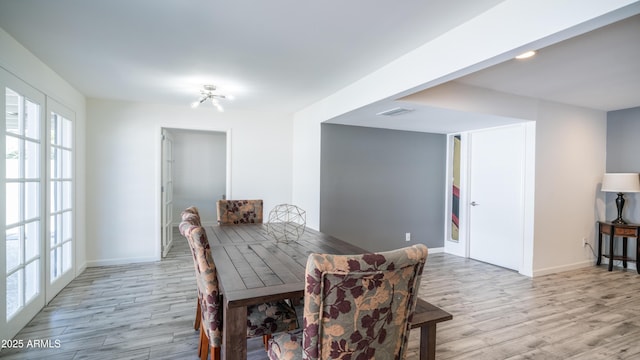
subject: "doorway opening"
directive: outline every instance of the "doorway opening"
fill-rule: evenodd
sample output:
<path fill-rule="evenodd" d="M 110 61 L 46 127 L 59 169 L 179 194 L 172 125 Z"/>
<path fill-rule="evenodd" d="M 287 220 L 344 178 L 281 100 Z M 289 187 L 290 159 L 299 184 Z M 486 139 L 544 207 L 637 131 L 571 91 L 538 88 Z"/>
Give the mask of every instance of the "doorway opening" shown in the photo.
<path fill-rule="evenodd" d="M 162 226 L 161 247 L 161 254 L 163 258 L 172 247 L 174 228 L 180 224 L 180 212 L 190 206 L 196 206 L 199 211 L 203 225 L 215 224 L 217 216 L 216 211 L 216 201 L 230 196 L 230 171 L 229 131 L 215 131 L 190 129 L 162 128 L 161 177 L 161 222 Z"/>
<path fill-rule="evenodd" d="M 447 220 L 448 234 L 444 252 L 478 260 L 518 271 L 523 275 L 532 276 L 533 228 L 533 197 L 535 181 L 535 122 L 531 121 L 513 125 L 476 130 L 449 135 L 448 174 L 453 175 L 454 165 L 459 165 L 460 173 L 457 179 L 459 207 L 457 213 L 459 235 L 457 239 L 453 239 L 451 227 L 454 193 L 454 176 L 447 178 Z M 459 149 L 460 159 L 455 160 L 455 149 Z"/>

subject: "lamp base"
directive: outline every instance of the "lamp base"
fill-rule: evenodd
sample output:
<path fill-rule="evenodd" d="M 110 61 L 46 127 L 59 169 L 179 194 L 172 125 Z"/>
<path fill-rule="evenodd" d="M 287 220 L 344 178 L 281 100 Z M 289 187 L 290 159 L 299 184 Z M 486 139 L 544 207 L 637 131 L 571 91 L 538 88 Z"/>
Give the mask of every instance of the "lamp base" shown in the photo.
<path fill-rule="evenodd" d="M 617 218 L 617 219 L 610 221 L 610 223 L 615 224 L 627 224 L 627 223 L 624 219 L 620 218 Z"/>
<path fill-rule="evenodd" d="M 625 204 L 625 200 L 623 196 L 623 193 L 619 192 L 615 201 L 616 202 L 617 212 L 617 218 L 610 223 L 617 224 L 626 224 L 622 217 L 622 212 Z"/>

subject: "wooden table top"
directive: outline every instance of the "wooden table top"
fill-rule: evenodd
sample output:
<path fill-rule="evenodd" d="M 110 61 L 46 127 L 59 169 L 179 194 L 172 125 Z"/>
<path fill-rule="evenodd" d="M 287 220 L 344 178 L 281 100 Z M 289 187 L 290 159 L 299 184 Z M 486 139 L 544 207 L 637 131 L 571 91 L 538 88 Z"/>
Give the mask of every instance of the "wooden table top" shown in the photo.
<path fill-rule="evenodd" d="M 266 225 L 262 224 L 249 225 L 205 226 L 211 249 L 212 256 L 218 271 L 219 286 L 224 297 L 231 307 L 244 306 L 285 298 L 303 297 L 304 292 L 304 278 L 307 259 L 310 253 L 355 254 L 367 252 L 358 247 L 308 228 L 297 241 L 285 242 L 277 242 L 267 234 Z"/>

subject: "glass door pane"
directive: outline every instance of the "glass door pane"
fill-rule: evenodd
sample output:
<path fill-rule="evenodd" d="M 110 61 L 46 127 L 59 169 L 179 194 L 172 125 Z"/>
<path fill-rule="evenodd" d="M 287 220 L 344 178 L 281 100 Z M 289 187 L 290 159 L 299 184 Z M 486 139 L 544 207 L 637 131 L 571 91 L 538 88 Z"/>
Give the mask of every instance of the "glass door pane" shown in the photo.
<path fill-rule="evenodd" d="M 36 315 L 45 306 L 46 251 L 45 242 L 45 231 L 48 195 L 46 185 L 46 162 L 47 140 L 45 134 L 45 95 L 0 68 L 0 106 L 3 110 L 0 116 L 0 149 L 3 153 L 3 158 L 0 162 L 0 201 L 5 203 L 0 205 L 0 229 L 5 235 L 0 241 L 0 339 L 10 339 Z"/>
<path fill-rule="evenodd" d="M 42 241 L 40 232 L 43 200 L 41 196 L 42 181 L 41 176 L 42 152 L 40 131 L 41 111 L 39 104 L 9 88 L 5 88 L 6 123 L 4 135 L 6 152 L 5 157 L 5 243 L 6 265 L 5 273 L 6 295 L 6 315 L 7 322 L 18 314 L 27 304 L 43 292 L 40 280 L 40 267 L 41 257 L 39 245 Z"/>
<path fill-rule="evenodd" d="M 50 126 L 50 183 L 51 213 L 49 229 L 50 233 L 50 246 L 49 250 L 50 272 L 49 280 L 51 284 L 73 267 L 72 249 L 73 235 L 72 231 L 73 227 L 72 186 L 73 169 L 72 138 L 72 121 L 58 114 L 51 111 Z"/>
<path fill-rule="evenodd" d="M 453 138 L 454 143 L 453 150 L 452 163 L 451 165 L 453 174 L 451 208 L 451 233 L 450 240 L 455 241 L 459 241 L 460 199 L 460 189 L 461 145 L 461 136 L 456 134 Z"/>

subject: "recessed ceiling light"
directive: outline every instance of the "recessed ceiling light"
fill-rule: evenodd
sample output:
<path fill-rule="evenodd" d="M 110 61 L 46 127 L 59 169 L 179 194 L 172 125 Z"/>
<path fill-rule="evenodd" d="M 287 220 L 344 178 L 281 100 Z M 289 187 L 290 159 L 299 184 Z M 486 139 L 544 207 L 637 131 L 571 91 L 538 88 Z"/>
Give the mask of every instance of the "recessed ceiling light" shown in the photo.
<path fill-rule="evenodd" d="M 395 116 L 407 113 L 413 111 L 413 109 L 407 108 L 396 107 L 382 112 L 377 113 L 376 115 L 381 116 Z"/>
<path fill-rule="evenodd" d="M 536 52 L 532 50 L 523 53 L 515 57 L 515 58 L 520 60 L 522 59 L 526 59 L 531 57 L 535 55 L 536 53 Z"/>

